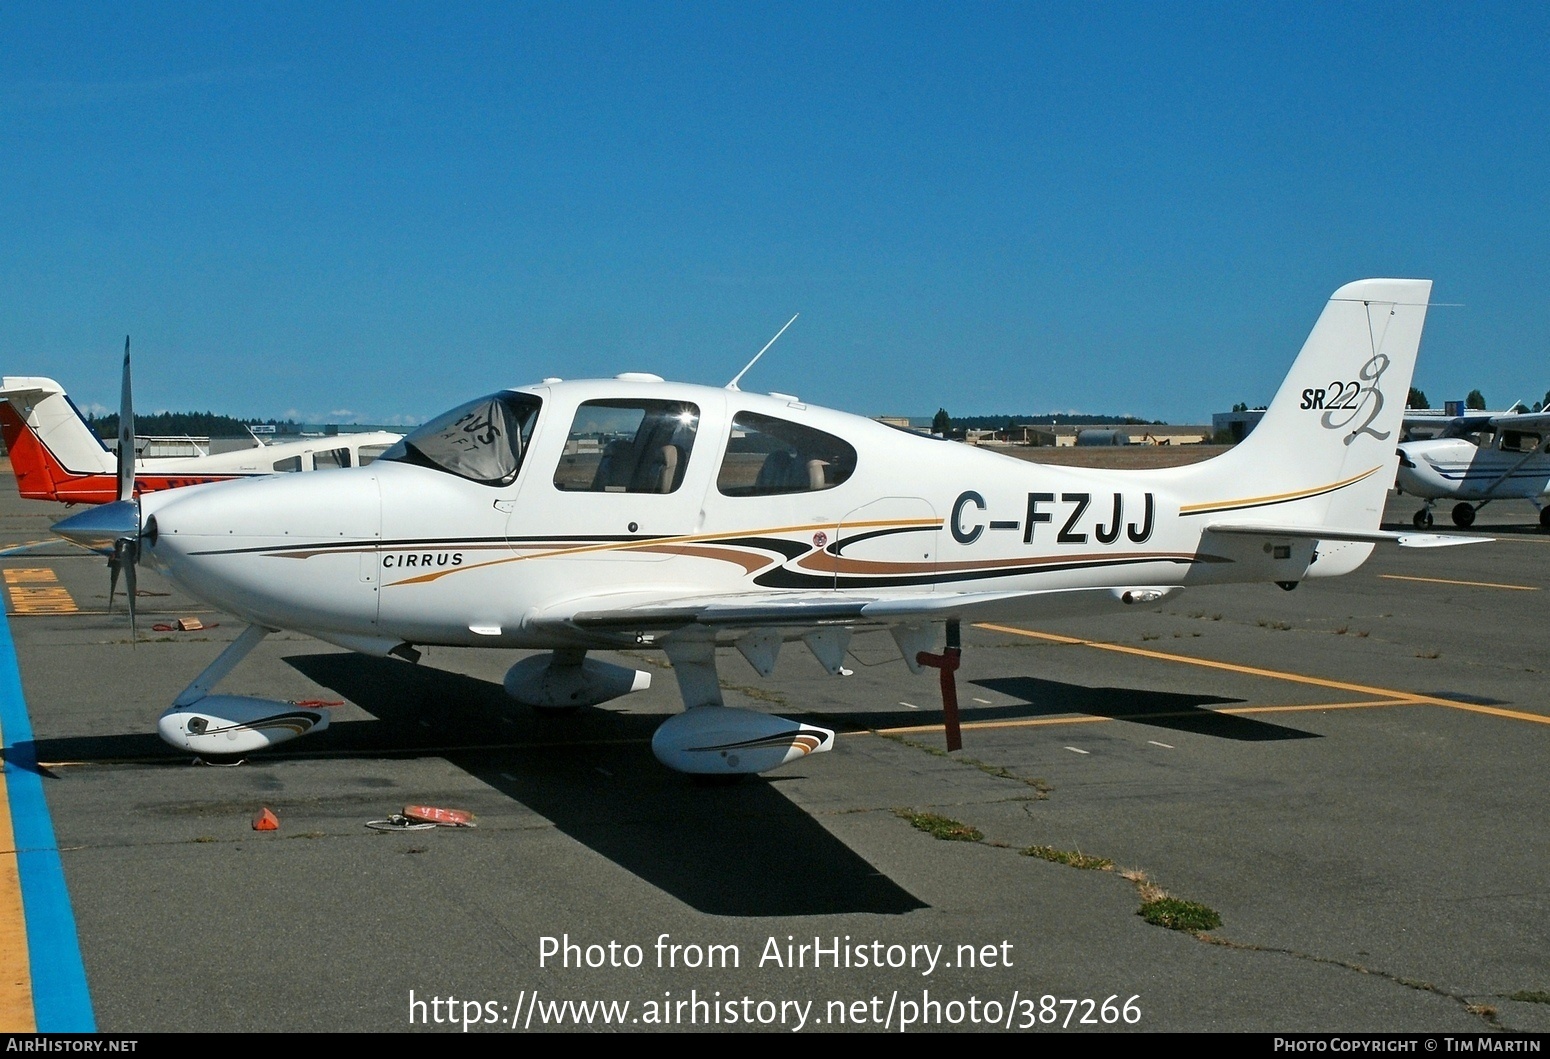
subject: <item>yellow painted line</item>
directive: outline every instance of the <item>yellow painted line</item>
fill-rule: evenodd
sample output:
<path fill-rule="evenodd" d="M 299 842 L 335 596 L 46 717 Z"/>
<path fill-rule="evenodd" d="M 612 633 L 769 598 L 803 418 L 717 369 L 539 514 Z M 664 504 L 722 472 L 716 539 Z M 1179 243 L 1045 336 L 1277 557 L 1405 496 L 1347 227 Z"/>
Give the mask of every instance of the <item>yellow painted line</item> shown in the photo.
<path fill-rule="evenodd" d="M 49 568 L 9 568 L 4 571 L 4 580 L 8 584 L 47 582 L 56 582 L 57 578 L 53 570 Z"/>
<path fill-rule="evenodd" d="M 1034 718 L 989 722 L 971 722 L 959 724 L 962 730 L 980 730 L 1000 728 L 1026 727 L 1102 723 L 1117 719 L 1099 715 L 1082 715 L 1051 718 Z M 940 732 L 945 727 L 941 724 L 929 724 L 864 730 L 841 733 L 847 735 L 885 735 L 911 733 Z"/>
<path fill-rule="evenodd" d="M 1337 703 L 1324 703 L 1272 706 L 1234 707 L 1217 709 L 1212 712 L 1232 714 L 1247 714 L 1293 712 L 1306 712 L 1326 710 L 1370 708 L 1426 704 L 1415 698 L 1407 697 L 1399 698 Z"/>
<path fill-rule="evenodd" d="M 1479 713 L 1511 719 L 1550 724 L 1550 717 L 1489 706 L 1428 697 L 1417 696 L 1418 702 L 1445 706 L 1465 711 Z"/>
<path fill-rule="evenodd" d="M 1063 644 L 1080 646 L 1256 676 L 1400 700 L 1406 703 L 1427 704 L 1542 724 L 1550 724 L 1550 716 L 1503 709 L 1432 696 L 1261 668 L 1167 653 L 988 623 L 977 623 L 975 627 Z"/>
<path fill-rule="evenodd" d="M 0 770 L 0 1024 L 7 1032 L 36 1032 L 36 1022 L 31 983 L 31 974 L 17 853 L 4 774 Z"/>
<path fill-rule="evenodd" d="M 1142 722 L 1161 719 L 1199 718 L 1209 714 L 1226 714 L 1237 715 L 1288 712 L 1314 712 L 1328 710 L 1403 706 L 1424 704 L 1413 698 L 1408 697 L 1348 702 L 1216 708 L 1203 706 L 1196 710 L 1116 715 L 1075 715 L 1047 718 L 1033 718 L 961 723 L 962 730 L 980 730 L 1131 721 Z M 928 724 L 848 732 L 839 734 L 871 734 L 882 735 L 942 731 L 943 724 Z"/>
<path fill-rule="evenodd" d="M 1536 586 L 1528 586 L 1498 583 L 1492 583 L 1401 575 L 1379 574 L 1379 578 L 1407 581 L 1500 589 L 1509 590 L 1536 591 L 1541 590 Z"/>
<path fill-rule="evenodd" d="M 59 585 L 54 571 L 49 568 L 10 568 L 2 571 L 13 614 L 21 615 L 34 614 L 69 614 L 78 612 L 78 607 L 66 589 Z"/>
<path fill-rule="evenodd" d="M 0 1026 L 7 1032 L 37 1032 L 36 1017 L 31 986 L 32 980 L 18 858 L 11 814 L 9 793 L 3 769 L 0 769 Z M 7 584 L 35 576 L 37 570 L 15 571 L 7 569 L 4 573 Z"/>

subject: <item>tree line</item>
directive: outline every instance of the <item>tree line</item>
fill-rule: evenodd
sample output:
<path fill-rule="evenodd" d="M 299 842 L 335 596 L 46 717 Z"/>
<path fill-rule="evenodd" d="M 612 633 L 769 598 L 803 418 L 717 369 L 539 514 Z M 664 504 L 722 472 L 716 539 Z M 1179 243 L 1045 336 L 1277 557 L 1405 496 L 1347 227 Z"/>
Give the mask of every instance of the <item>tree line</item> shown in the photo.
<path fill-rule="evenodd" d="M 1428 409 L 1433 407 L 1424 392 L 1413 385 L 1409 390 L 1409 394 L 1406 407 L 1412 409 Z M 1464 400 L 1464 407 L 1469 410 L 1485 411 L 1488 407 L 1486 400 L 1479 389 L 1472 389 Z M 1540 412 L 1550 407 L 1550 391 L 1547 391 L 1542 401 L 1536 402 L 1531 405 L 1525 405 L 1531 412 Z M 1524 404 L 1524 402 L 1514 402 L 1514 404 Z"/>
<path fill-rule="evenodd" d="M 209 412 L 161 413 L 135 414 L 134 419 L 135 433 L 140 436 L 247 437 L 249 426 L 274 425 L 276 434 L 295 434 L 301 432 L 302 425 L 292 420 L 258 419 L 239 419 Z M 87 423 L 102 439 L 109 440 L 117 437 L 119 420 L 118 412 L 101 416 L 87 415 Z"/>
<path fill-rule="evenodd" d="M 961 435 L 968 430 L 1008 430 L 1027 425 L 1167 425 L 1163 420 L 1147 420 L 1129 416 L 1049 413 L 1038 415 L 1014 416 L 1003 415 L 952 417 L 940 407 L 933 419 L 931 429 L 932 433 L 947 436 Z"/>

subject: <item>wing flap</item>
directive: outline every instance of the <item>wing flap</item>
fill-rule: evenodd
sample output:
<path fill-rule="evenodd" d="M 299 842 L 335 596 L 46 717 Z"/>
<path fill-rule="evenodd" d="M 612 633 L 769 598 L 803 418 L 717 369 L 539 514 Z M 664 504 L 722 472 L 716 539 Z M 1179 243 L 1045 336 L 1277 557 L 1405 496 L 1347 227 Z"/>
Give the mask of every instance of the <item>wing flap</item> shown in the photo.
<path fill-rule="evenodd" d="M 598 607 L 596 599 L 579 599 L 530 617 L 525 624 L 531 628 L 560 628 L 597 633 L 669 632 L 693 626 L 717 629 L 775 628 L 794 631 L 829 626 L 889 626 L 956 619 L 973 621 L 1038 619 L 1111 610 L 1122 606 L 1157 602 L 1178 589 L 1171 585 L 1015 592 L 921 593 L 910 595 L 785 594 L 762 592 L 643 600 L 610 607 Z"/>
<path fill-rule="evenodd" d="M 1324 526 L 1284 525 L 1249 523 L 1215 523 L 1205 527 L 1205 532 L 1259 537 L 1268 541 L 1287 538 L 1396 544 L 1401 547 L 1433 548 L 1488 542 L 1495 538 L 1469 536 L 1348 529 Z"/>

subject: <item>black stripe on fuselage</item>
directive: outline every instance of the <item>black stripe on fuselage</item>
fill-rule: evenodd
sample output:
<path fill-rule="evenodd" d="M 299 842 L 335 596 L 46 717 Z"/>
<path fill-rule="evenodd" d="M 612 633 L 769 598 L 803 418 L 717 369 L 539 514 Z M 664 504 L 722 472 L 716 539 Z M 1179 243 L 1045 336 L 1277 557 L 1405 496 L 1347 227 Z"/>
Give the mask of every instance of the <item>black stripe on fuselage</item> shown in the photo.
<path fill-rule="evenodd" d="M 1197 555 L 1193 556 L 1152 556 L 1089 560 L 1053 563 L 1036 567 L 1020 566 L 999 569 L 868 577 L 809 574 L 782 567 L 761 574 L 754 578 L 754 583 L 766 588 L 836 589 L 859 589 L 904 587 L 998 579 L 1031 574 L 1128 566 L 1159 562 L 1183 565 L 1233 561 L 1218 556 Z"/>

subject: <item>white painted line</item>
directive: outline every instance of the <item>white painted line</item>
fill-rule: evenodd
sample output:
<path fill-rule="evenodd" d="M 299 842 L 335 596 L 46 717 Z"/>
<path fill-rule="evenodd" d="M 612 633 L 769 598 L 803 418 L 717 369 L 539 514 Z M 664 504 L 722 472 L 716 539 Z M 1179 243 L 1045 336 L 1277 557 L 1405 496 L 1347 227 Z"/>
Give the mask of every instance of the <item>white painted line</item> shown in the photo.
<path fill-rule="evenodd" d="M 607 770 L 600 767 L 595 767 L 595 770 L 604 775 L 611 778 L 613 774 Z"/>
<path fill-rule="evenodd" d="M 1170 749 L 1174 748 L 1172 745 L 1152 740 L 1147 741 L 1152 745 Z"/>
<path fill-rule="evenodd" d="M 1065 749 L 1080 754 L 1087 755 L 1091 752 L 1070 746 L 1066 746 Z"/>
<path fill-rule="evenodd" d="M 908 708 L 913 709 L 919 709 L 919 707 L 913 704 L 904 701 L 900 701 L 899 704 Z"/>
<path fill-rule="evenodd" d="M 975 697 L 973 700 L 974 702 L 982 704 L 989 705 L 993 704 L 992 700 L 988 700 L 981 698 Z"/>
<path fill-rule="evenodd" d="M 514 782 L 518 779 L 515 775 L 505 772 L 503 772 L 500 774 L 503 779 Z"/>

